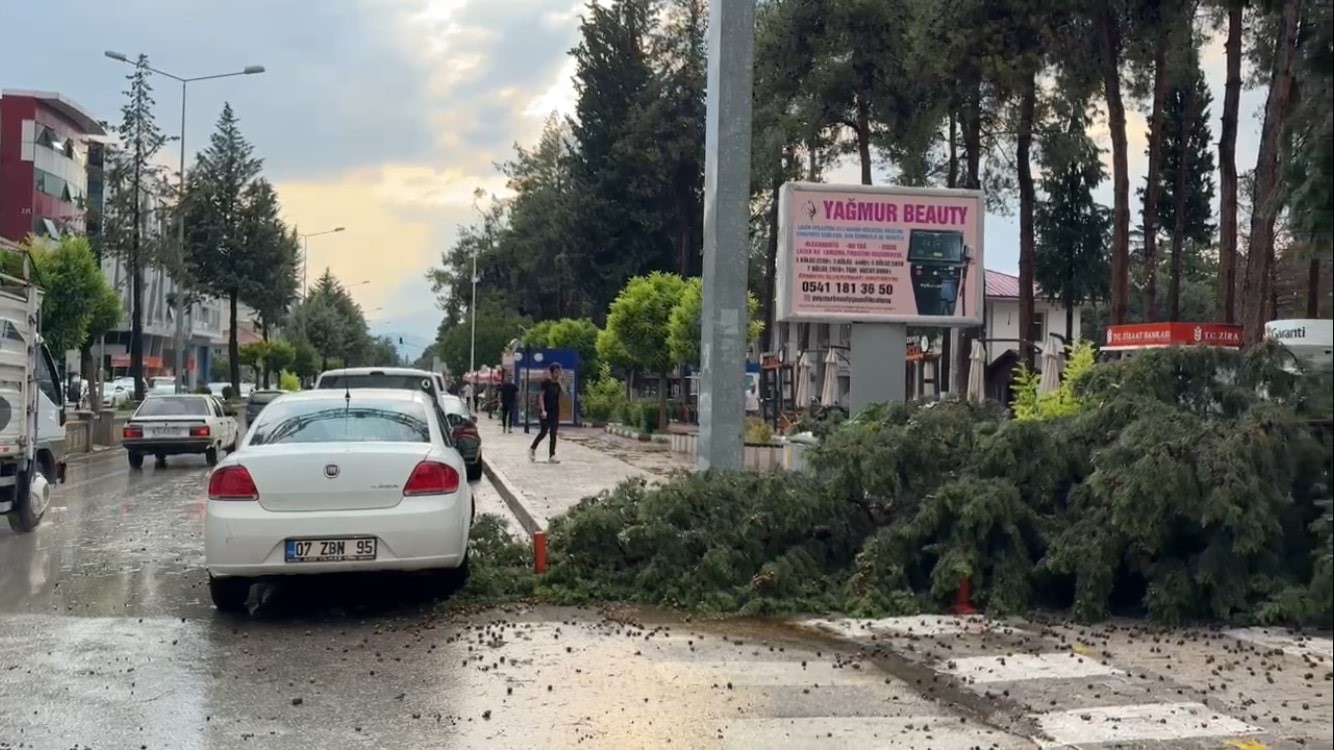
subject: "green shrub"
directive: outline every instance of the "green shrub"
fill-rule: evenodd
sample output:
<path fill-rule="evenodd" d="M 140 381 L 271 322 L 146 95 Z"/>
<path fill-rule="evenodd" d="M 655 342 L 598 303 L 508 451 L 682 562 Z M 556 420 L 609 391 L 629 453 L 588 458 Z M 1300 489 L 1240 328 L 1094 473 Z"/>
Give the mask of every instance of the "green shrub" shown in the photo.
<path fill-rule="evenodd" d="M 754 417 L 747 417 L 745 426 L 744 441 L 747 444 L 762 444 L 767 445 L 773 443 L 774 433 L 771 425 L 760 418 Z"/>
<path fill-rule="evenodd" d="M 642 433 L 652 433 L 657 432 L 661 428 L 660 421 L 661 414 L 659 402 L 651 400 L 644 400 L 639 404 L 640 426 Z"/>
<path fill-rule="evenodd" d="M 613 376 L 610 365 L 604 362 L 599 368 L 598 375 L 585 389 L 580 399 L 582 418 L 594 422 L 606 422 L 619 416 L 619 411 L 626 400 L 624 383 Z"/>
<path fill-rule="evenodd" d="M 1077 390 L 1096 366 L 1095 349 L 1090 341 L 1078 341 L 1070 348 L 1061 381 L 1056 390 L 1050 393 L 1039 395 L 1040 374 L 1023 365 L 1015 370 L 1013 382 L 1014 401 L 1012 407 L 1015 418 L 1020 420 L 1051 419 L 1071 416 L 1079 412 L 1083 406 Z"/>
<path fill-rule="evenodd" d="M 292 392 L 301 390 L 301 385 L 299 377 L 294 373 L 285 371 L 280 374 L 278 384 L 278 388 L 283 391 Z"/>
<path fill-rule="evenodd" d="M 642 406 L 639 401 L 629 400 L 625 400 L 618 406 L 618 414 L 620 423 L 627 427 L 637 430 L 641 428 L 643 418 L 642 413 Z"/>

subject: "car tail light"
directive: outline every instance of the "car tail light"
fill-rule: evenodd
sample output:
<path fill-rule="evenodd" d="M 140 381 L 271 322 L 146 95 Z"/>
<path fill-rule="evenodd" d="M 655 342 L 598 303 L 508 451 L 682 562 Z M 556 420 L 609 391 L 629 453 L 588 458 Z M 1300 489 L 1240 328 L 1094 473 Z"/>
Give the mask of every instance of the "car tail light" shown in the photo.
<path fill-rule="evenodd" d="M 446 464 L 434 461 L 422 461 L 416 466 L 405 484 L 403 491 L 403 496 L 437 495 L 455 493 L 460 487 L 460 476 L 454 468 Z"/>
<path fill-rule="evenodd" d="M 258 499 L 259 493 L 251 475 L 244 466 L 234 465 L 220 468 L 214 471 L 209 478 L 208 495 L 210 500 L 241 501 L 252 501 Z"/>
<path fill-rule="evenodd" d="M 130 426 L 128 425 L 123 428 L 123 439 L 138 439 L 143 437 L 143 429 L 139 426 Z"/>
<path fill-rule="evenodd" d="M 190 437 L 208 437 L 211 435 L 209 426 L 197 426 L 195 427 L 191 427 L 189 433 Z"/>
<path fill-rule="evenodd" d="M 456 427 L 452 435 L 457 438 L 466 436 L 471 437 L 478 436 L 478 431 L 473 425 L 461 425 Z"/>

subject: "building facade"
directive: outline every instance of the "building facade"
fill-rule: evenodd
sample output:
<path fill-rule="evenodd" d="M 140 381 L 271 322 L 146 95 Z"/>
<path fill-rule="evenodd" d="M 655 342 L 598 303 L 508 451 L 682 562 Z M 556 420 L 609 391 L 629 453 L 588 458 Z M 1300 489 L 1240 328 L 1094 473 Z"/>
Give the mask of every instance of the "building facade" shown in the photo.
<path fill-rule="evenodd" d="M 1021 362 L 1020 351 L 1027 345 L 1042 347 L 1051 335 L 1065 336 L 1065 306 L 1047 302 L 1038 289 L 1032 329 L 1025 336 L 1019 329 L 1018 278 L 1012 275 L 988 270 L 985 276 L 985 296 L 982 334 L 987 353 L 986 388 L 989 397 L 1008 404 L 1014 368 Z M 804 351 L 811 364 L 809 394 L 823 394 L 825 378 L 835 378 L 839 404 L 847 405 L 850 384 L 851 337 L 851 325 L 809 324 L 789 324 L 779 330 L 785 332 L 783 360 L 795 363 Z M 907 386 L 910 399 L 952 391 L 945 379 L 950 368 L 939 361 L 944 353 L 944 336 L 949 335 L 951 353 L 970 343 L 961 340 L 958 329 L 913 329 L 909 340 Z M 1080 322 L 1079 309 L 1074 309 L 1071 341 L 1079 338 Z"/>
<path fill-rule="evenodd" d="M 88 140 L 106 136 L 105 127 L 80 106 L 53 92 L 5 90 L 0 93 L 0 236 L 18 243 L 33 235 L 58 239 L 65 232 L 83 233 L 86 227 Z"/>

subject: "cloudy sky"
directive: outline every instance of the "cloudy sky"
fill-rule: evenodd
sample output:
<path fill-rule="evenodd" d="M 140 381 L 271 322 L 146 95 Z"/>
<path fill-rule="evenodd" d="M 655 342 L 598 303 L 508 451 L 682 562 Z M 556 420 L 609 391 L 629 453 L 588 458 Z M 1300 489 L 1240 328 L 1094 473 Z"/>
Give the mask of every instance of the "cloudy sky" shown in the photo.
<path fill-rule="evenodd" d="M 451 242 L 459 225 L 474 218 L 473 190 L 504 191 L 493 164 L 509 157 L 513 143 L 531 143 L 551 111 L 570 112 L 573 92 L 567 51 L 576 43 L 580 0 L 235 0 L 225 3 L 196 0 L 46 0 L 39 2 L 0 1 L 0 27 L 7 32 L 0 48 L 0 87 L 58 91 L 106 120 L 117 120 L 126 67 L 103 56 L 104 50 L 148 54 L 155 66 L 184 77 L 229 72 L 250 65 L 265 65 L 266 74 L 198 83 L 191 87 L 186 137 L 191 153 L 205 142 L 224 100 L 232 103 L 280 193 L 287 219 L 306 233 L 344 226 L 347 231 L 310 240 L 312 275 L 327 267 L 353 289 L 377 332 L 404 337 L 406 354 L 414 356 L 434 335 L 439 316 L 424 274 Z M 1017 222 L 1007 217 L 988 217 L 987 266 L 1012 272 L 1017 265 Z M 1249 91 L 1244 97 L 1239 160 L 1242 169 L 1253 166 L 1263 95 Z M 174 134 L 178 128 L 180 89 L 161 80 L 156 94 L 163 128 Z M 1223 45 L 1214 42 L 1205 55 L 1215 96 L 1215 133 L 1222 101 Z M 1134 186 L 1144 173 L 1144 118 L 1132 111 L 1130 134 Z M 855 180 L 855 172 L 843 171 L 837 176 Z"/>

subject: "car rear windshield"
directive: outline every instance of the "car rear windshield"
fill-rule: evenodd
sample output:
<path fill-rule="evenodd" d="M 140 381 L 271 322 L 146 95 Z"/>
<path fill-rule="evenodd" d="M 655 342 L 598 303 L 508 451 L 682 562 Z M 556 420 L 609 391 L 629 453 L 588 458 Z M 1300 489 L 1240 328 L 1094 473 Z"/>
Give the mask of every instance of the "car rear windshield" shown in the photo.
<path fill-rule="evenodd" d="M 414 375 L 382 373 L 378 374 L 338 374 L 325 376 L 320 379 L 318 387 L 322 389 L 337 389 L 350 388 L 354 389 L 377 388 L 434 392 L 434 385 L 429 377 Z"/>
<path fill-rule="evenodd" d="M 250 446 L 277 444 L 387 442 L 429 443 L 431 439 L 428 413 L 417 403 L 379 399 L 353 399 L 349 401 L 290 401 L 273 405 L 261 412 L 250 437 Z"/>
<path fill-rule="evenodd" d="M 206 397 L 183 396 L 166 398 L 162 397 L 147 397 L 134 416 L 139 417 L 192 416 L 205 416 L 211 414 Z"/>
<path fill-rule="evenodd" d="M 267 404 L 283 394 L 281 391 L 256 391 L 251 393 L 249 399 L 251 403 Z"/>

